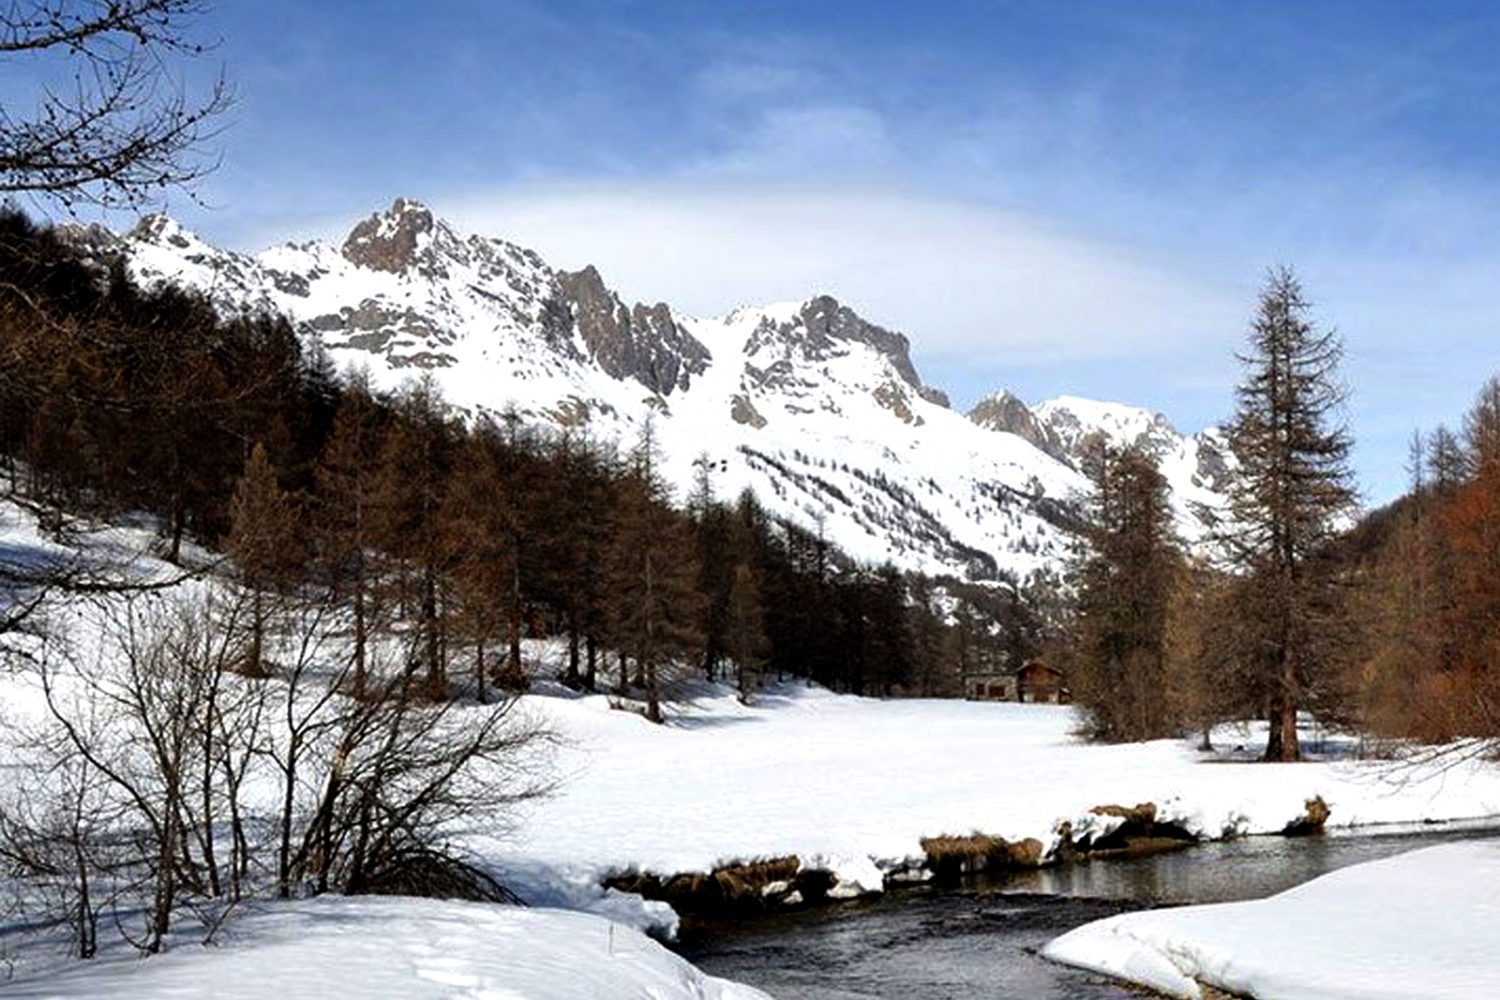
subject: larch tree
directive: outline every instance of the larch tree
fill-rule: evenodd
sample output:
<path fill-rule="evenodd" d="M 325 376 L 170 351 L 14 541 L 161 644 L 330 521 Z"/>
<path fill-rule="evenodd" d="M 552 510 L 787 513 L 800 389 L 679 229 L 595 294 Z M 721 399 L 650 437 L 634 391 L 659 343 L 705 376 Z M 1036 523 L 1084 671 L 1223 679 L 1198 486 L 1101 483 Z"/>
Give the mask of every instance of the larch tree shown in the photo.
<path fill-rule="evenodd" d="M 1464 433 L 1467 456 L 1467 470 L 1471 476 L 1479 476 L 1500 466 L 1500 375 L 1489 379 L 1481 389 L 1464 422 Z"/>
<path fill-rule="evenodd" d="M 742 561 L 735 564 L 726 605 L 724 642 L 727 653 L 734 665 L 739 701 L 747 704 L 760 685 L 768 645 L 764 631 L 764 618 L 761 600 L 761 583 L 754 567 Z"/>
<path fill-rule="evenodd" d="M 445 631 L 442 610 L 442 583 L 450 550 L 443 544 L 441 511 L 448 477 L 453 467 L 456 432 L 431 381 L 423 381 L 403 393 L 395 402 L 395 418 L 383 436 L 379 452 L 376 536 L 382 549 L 395 558 L 400 612 L 405 616 L 415 610 L 416 634 L 411 656 L 425 668 L 427 693 L 434 701 L 447 697 Z"/>
<path fill-rule="evenodd" d="M 351 690 L 356 700 L 365 697 L 373 613 L 372 579 L 378 571 L 373 548 L 380 434 L 376 402 L 370 394 L 367 377 L 356 377 L 343 393 L 330 435 L 314 472 L 318 501 L 316 523 L 319 561 L 327 584 L 340 599 L 347 602 L 351 613 Z"/>
<path fill-rule="evenodd" d="M 698 588 L 702 598 L 702 619 L 699 626 L 703 639 L 703 671 L 709 681 L 715 680 L 722 662 L 734 655 L 728 648 L 730 605 L 738 554 L 735 550 L 734 521 L 728 508 L 717 499 L 713 479 L 716 464 L 705 452 L 694 460 L 694 482 L 688 498 L 687 510 L 693 520 L 699 577 Z"/>
<path fill-rule="evenodd" d="M 443 504 L 443 537 L 448 553 L 443 563 L 449 567 L 456 584 L 460 608 L 475 642 L 476 676 L 482 701 L 485 679 L 485 647 L 504 622 L 507 639 L 507 656 L 494 672 L 497 683 L 508 690 L 521 690 L 528 683 L 521 663 L 521 642 L 526 592 L 522 584 L 535 584 L 527 556 L 536 556 L 539 542 L 530 528 L 535 520 L 532 499 L 538 471 L 517 451 L 514 439 L 488 420 L 481 420 L 463 441 Z"/>
<path fill-rule="evenodd" d="M 250 607 L 250 632 L 244 667 L 245 672 L 252 676 L 265 676 L 264 648 L 270 616 L 271 592 L 285 583 L 301 563 L 298 511 L 292 499 L 282 488 L 264 447 L 257 443 L 252 450 L 231 502 L 231 523 L 227 546 L 247 590 Z"/>
<path fill-rule="evenodd" d="M 592 691 L 596 688 L 600 638 L 606 624 L 605 597 L 613 499 L 610 457 L 586 440 L 566 431 L 554 440 L 548 456 L 554 471 L 547 481 L 548 494 L 543 500 L 552 517 L 543 519 L 543 529 L 548 537 L 540 575 L 548 601 L 560 614 L 567 641 L 567 658 L 562 681 L 569 686 Z"/>
<path fill-rule="evenodd" d="M 646 717 L 654 722 L 661 722 L 669 672 L 698 652 L 702 638 L 698 631 L 700 612 L 693 542 L 687 523 L 670 505 L 671 492 L 659 470 L 660 459 L 652 426 L 648 422 L 620 483 L 611 567 L 612 635 L 622 655 L 622 681 L 625 677 L 624 657 L 634 658 L 637 679 L 646 699 Z"/>
<path fill-rule="evenodd" d="M 1269 273 L 1250 332 L 1230 435 L 1238 469 L 1231 486 L 1234 558 L 1243 578 L 1245 639 L 1236 651 L 1241 675 L 1251 680 L 1270 724 L 1266 760 L 1295 761 L 1301 757 L 1296 724 L 1298 709 L 1321 693 L 1327 676 L 1328 646 L 1335 629 L 1336 581 L 1316 563 L 1356 500 L 1348 464 L 1352 438 L 1338 417 L 1346 393 L 1338 375 L 1343 350 L 1336 332 L 1315 328 L 1300 282 L 1290 269 L 1278 268 Z"/>
<path fill-rule="evenodd" d="M 1080 567 L 1078 627 L 1081 639 L 1074 686 L 1095 737 L 1112 740 L 1139 740 L 1166 736 L 1176 727 L 1168 692 L 1168 614 L 1182 567 L 1165 480 L 1153 459 L 1141 450 L 1105 451 L 1098 466 L 1087 553 Z"/>
<path fill-rule="evenodd" d="M 1445 573 L 1451 575 L 1450 606 L 1446 608 L 1440 627 L 1451 644 L 1449 670 L 1456 674 L 1451 689 L 1459 734 L 1493 737 L 1500 729 L 1500 672 L 1494 667 L 1500 655 L 1500 379 L 1491 379 L 1483 388 L 1465 420 L 1468 476 L 1453 494 L 1440 518 L 1439 531 L 1447 545 Z"/>

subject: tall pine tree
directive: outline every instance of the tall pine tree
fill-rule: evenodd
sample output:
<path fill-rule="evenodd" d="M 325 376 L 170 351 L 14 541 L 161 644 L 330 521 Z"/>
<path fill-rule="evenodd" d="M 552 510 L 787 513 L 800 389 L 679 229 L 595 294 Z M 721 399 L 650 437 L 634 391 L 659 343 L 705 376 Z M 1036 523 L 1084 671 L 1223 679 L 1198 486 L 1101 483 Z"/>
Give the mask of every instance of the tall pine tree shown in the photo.
<path fill-rule="evenodd" d="M 1150 456 L 1135 448 L 1105 452 L 1097 470 L 1096 492 L 1087 540 L 1089 547 L 1080 569 L 1078 629 L 1082 640 L 1073 685 L 1094 735 L 1109 740 L 1141 740 L 1169 735 L 1176 723 L 1168 697 L 1168 611 L 1182 566 L 1173 525 L 1166 481 Z"/>
<path fill-rule="evenodd" d="M 1270 722 L 1266 760 L 1293 761 L 1301 759 L 1296 724 L 1298 708 L 1326 692 L 1329 641 L 1335 636 L 1335 581 L 1316 564 L 1355 500 L 1348 464 L 1351 438 L 1337 416 L 1345 395 L 1338 374 L 1343 345 L 1335 332 L 1317 330 L 1309 317 L 1310 306 L 1293 271 L 1282 267 L 1269 273 L 1241 362 L 1244 372 L 1230 438 L 1239 467 L 1231 487 L 1235 558 L 1244 578 L 1243 635 L 1235 660 Z"/>

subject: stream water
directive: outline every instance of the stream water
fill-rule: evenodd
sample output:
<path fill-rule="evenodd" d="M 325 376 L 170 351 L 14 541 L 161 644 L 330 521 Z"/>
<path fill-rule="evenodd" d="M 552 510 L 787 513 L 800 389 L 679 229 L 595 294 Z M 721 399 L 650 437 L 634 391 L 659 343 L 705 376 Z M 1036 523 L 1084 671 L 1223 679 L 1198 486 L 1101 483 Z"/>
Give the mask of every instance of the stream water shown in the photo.
<path fill-rule="evenodd" d="M 1500 836 L 1500 827 L 1484 826 L 1393 829 L 1373 834 L 1335 834 L 1306 838 L 1259 837 L 1198 846 L 1143 858 L 1101 861 L 972 882 L 957 890 L 911 889 L 828 909 L 776 915 L 726 926 L 689 929 L 679 946 L 683 955 L 709 973 L 758 986 L 779 1000 L 989 1000 L 1119 1000 L 1140 995 L 1092 974 L 1053 965 L 1034 953 L 1049 939 L 1085 922 L 1144 906 L 1250 899 L 1272 894 L 1341 867 L 1447 841 Z"/>

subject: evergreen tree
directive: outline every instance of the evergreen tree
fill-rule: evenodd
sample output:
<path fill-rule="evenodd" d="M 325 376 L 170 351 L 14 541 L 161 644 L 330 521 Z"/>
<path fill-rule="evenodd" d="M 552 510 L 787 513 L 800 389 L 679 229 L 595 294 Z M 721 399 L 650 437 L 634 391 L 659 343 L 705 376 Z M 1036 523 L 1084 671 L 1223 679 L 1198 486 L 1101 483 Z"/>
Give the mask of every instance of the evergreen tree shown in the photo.
<path fill-rule="evenodd" d="M 645 694 L 647 719 L 663 722 L 663 704 L 674 668 L 700 652 L 701 637 L 697 630 L 700 613 L 693 545 L 687 523 L 671 506 L 671 492 L 659 470 L 660 459 L 652 425 L 648 422 L 620 483 L 611 567 L 611 635 L 621 655 L 623 683 L 626 657 L 634 662 L 637 682 Z"/>
<path fill-rule="evenodd" d="M 340 600 L 347 603 L 351 614 L 350 692 L 361 700 L 366 694 L 370 637 L 374 624 L 373 578 L 378 571 L 374 550 L 380 437 L 379 412 L 365 376 L 356 376 L 343 391 L 330 435 L 316 468 L 318 558 L 326 583 Z"/>
<path fill-rule="evenodd" d="M 1314 562 L 1336 533 L 1340 518 L 1355 501 L 1348 465 L 1351 438 L 1336 418 L 1345 394 L 1337 376 L 1343 348 L 1335 332 L 1315 330 L 1300 283 L 1289 269 L 1270 272 L 1249 337 L 1249 350 L 1240 359 L 1246 374 L 1237 389 L 1238 406 L 1230 437 L 1239 468 L 1231 486 L 1235 558 L 1244 578 L 1242 615 L 1248 628 L 1235 658 L 1271 724 L 1266 760 L 1300 760 L 1296 723 L 1299 706 L 1326 693 L 1329 640 L 1334 637 L 1335 582 Z"/>
<path fill-rule="evenodd" d="M 231 526 L 226 544 L 250 600 L 250 635 L 244 671 L 253 676 L 265 676 L 264 648 L 270 613 L 271 592 L 290 581 L 302 566 L 298 528 L 298 512 L 291 499 L 281 488 L 264 447 L 257 442 L 252 450 L 231 502 Z"/>
<path fill-rule="evenodd" d="M 1086 535 L 1090 547 L 1080 570 L 1078 627 L 1082 641 L 1072 684 L 1087 714 L 1092 735 L 1109 740 L 1141 740 L 1169 735 L 1176 723 L 1167 700 L 1168 680 L 1167 661 L 1168 611 L 1181 566 L 1168 499 L 1168 485 L 1150 456 L 1134 448 L 1107 452 L 1099 468 L 1090 527 Z"/>

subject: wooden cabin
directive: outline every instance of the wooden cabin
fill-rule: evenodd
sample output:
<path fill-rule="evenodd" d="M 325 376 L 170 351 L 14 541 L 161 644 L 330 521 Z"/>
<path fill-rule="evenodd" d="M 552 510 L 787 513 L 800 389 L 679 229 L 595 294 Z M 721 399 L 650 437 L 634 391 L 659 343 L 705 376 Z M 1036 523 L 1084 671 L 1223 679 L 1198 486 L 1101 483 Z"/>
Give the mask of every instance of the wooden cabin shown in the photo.
<path fill-rule="evenodd" d="M 1029 703 L 1067 704 L 1071 702 L 1071 692 L 1067 687 L 1065 674 L 1060 670 L 1035 661 L 1030 661 L 1022 666 L 1015 674 L 1017 700 Z"/>
<path fill-rule="evenodd" d="M 980 701 L 1017 701 L 1017 675 L 1011 671 L 986 671 L 972 673 L 965 676 L 964 681 L 966 699 Z"/>
<path fill-rule="evenodd" d="M 1028 661 L 1018 670 L 986 670 L 969 673 L 964 678 L 965 697 L 969 700 L 1064 704 L 1071 703 L 1071 693 L 1066 684 L 1065 674 L 1061 671 L 1036 661 Z"/>

